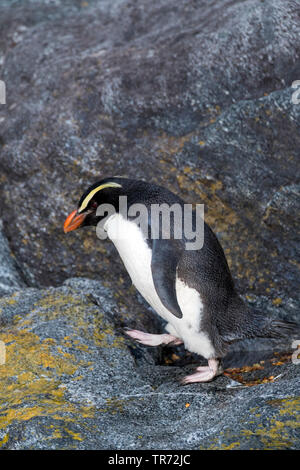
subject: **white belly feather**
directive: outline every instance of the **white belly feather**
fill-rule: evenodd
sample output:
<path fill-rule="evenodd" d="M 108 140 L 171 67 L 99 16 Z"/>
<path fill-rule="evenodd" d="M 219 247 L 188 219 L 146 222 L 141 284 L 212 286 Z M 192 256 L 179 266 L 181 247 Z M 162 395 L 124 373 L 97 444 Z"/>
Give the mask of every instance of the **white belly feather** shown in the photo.
<path fill-rule="evenodd" d="M 184 317 L 180 319 L 170 312 L 162 303 L 156 291 L 153 281 L 151 266 L 152 253 L 138 226 L 133 222 L 126 220 L 119 214 L 114 214 L 105 223 L 104 228 L 107 232 L 108 236 L 114 244 L 131 278 L 133 284 L 145 299 L 160 316 L 168 322 L 166 329 L 169 333 L 182 339 L 186 347 L 189 351 L 198 353 L 207 358 L 214 356 L 214 349 L 208 337 L 205 333 L 200 331 L 201 316 L 203 309 L 203 305 L 199 293 L 194 289 L 189 287 L 181 280 L 176 275 L 176 288 L 177 300 Z"/>

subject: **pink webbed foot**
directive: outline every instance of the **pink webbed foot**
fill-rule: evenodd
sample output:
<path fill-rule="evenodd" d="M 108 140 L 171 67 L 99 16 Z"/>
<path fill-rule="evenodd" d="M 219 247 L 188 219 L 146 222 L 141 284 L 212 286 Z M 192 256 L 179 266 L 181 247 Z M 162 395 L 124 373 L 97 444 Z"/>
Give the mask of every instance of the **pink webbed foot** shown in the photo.
<path fill-rule="evenodd" d="M 167 334 L 151 334 L 147 333 L 137 330 L 133 330 L 127 329 L 129 330 L 125 330 L 125 333 L 132 338 L 138 342 L 145 345 L 150 346 L 156 346 L 164 344 L 180 345 L 183 342 L 178 338 L 174 336 Z"/>
<path fill-rule="evenodd" d="M 181 380 L 181 384 L 184 385 L 192 383 L 203 382 L 208 382 L 212 380 L 213 380 L 213 378 L 222 373 L 222 370 L 219 364 L 219 361 L 215 359 L 209 359 L 208 362 L 208 366 L 203 366 L 196 369 L 197 372 L 193 374 L 189 375 L 185 377 Z"/>

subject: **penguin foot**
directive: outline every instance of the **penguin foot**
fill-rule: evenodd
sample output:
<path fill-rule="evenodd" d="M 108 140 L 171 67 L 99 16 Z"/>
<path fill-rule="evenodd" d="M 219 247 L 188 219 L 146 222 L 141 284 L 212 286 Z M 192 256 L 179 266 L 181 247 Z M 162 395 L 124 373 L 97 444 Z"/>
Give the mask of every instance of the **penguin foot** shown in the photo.
<path fill-rule="evenodd" d="M 208 366 L 203 366 L 196 368 L 196 373 L 187 376 L 182 379 L 181 382 L 182 385 L 186 385 L 190 383 L 204 382 L 208 382 L 212 380 L 213 380 L 213 378 L 222 373 L 222 369 L 219 366 L 219 361 L 215 359 L 209 359 L 208 362 Z"/>
<path fill-rule="evenodd" d="M 157 346 L 163 344 L 168 344 L 177 345 L 182 343 L 182 341 L 174 336 L 167 334 L 151 334 L 147 333 L 137 330 L 133 330 L 127 329 L 129 330 L 125 330 L 125 333 L 139 343 L 149 346 Z"/>

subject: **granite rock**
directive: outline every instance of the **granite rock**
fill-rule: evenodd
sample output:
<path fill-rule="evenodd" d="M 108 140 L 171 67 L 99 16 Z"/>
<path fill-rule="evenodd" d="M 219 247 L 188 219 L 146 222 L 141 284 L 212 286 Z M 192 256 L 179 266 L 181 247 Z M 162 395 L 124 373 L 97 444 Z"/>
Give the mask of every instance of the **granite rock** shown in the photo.
<path fill-rule="evenodd" d="M 231 376 L 220 376 L 211 383 L 181 387 L 179 380 L 194 367 L 190 364 L 183 367 L 158 364 L 152 349 L 135 344 L 125 336 L 120 325 L 118 310 L 113 293 L 98 282 L 82 278 L 67 280 L 62 287 L 42 289 L 28 288 L 0 298 L 1 339 L 6 345 L 6 363 L 0 366 L 0 445 L 2 449 L 231 449 L 299 449 L 299 440 L 297 435 L 299 407 L 299 366 L 288 362 L 271 366 L 282 374 L 278 380 L 247 387 L 233 380 Z"/>
<path fill-rule="evenodd" d="M 104 176 L 125 174 L 164 185 L 190 202 L 205 203 L 207 221 L 217 234 L 223 246 L 238 289 L 247 302 L 271 317 L 299 320 L 299 196 L 300 105 L 294 101 L 292 83 L 300 78 L 300 39 L 299 2 L 292 0 L 210 0 L 173 2 L 169 0 L 66 1 L 4 0 L 0 6 L 0 79 L 6 81 L 7 105 L 0 105 L 0 216 L 3 221 L 0 237 L 0 340 L 6 345 L 6 363 L 0 366 L 0 446 L 4 449 L 209 449 L 299 449 L 299 365 L 291 363 L 291 340 L 274 355 L 274 343 L 250 341 L 234 345 L 225 361 L 226 373 L 210 383 L 180 387 L 178 380 L 202 360 L 176 348 L 150 349 L 133 344 L 122 332 L 125 325 L 151 332 L 161 332 L 164 326 L 134 289 L 111 243 L 98 241 L 92 228 L 63 235 L 62 223 L 87 186 Z"/>
<path fill-rule="evenodd" d="M 7 85 L 7 105 L 0 108 L 1 129 L 0 190 L 3 197 L 0 214 L 13 251 L 26 270 L 29 285 L 58 285 L 66 278 L 74 276 L 98 277 L 120 291 L 121 284 L 128 288 L 128 278 L 111 244 L 97 241 L 93 230 L 84 230 L 64 236 L 61 223 L 87 187 L 102 176 L 121 174 L 141 178 L 165 185 L 189 202 L 205 203 L 206 218 L 221 240 L 240 291 L 267 295 L 273 300 L 280 298 L 283 305 L 297 298 L 299 260 L 296 248 L 296 233 L 299 228 L 299 180 L 298 175 L 300 106 L 292 103 L 292 83 L 299 78 L 300 23 L 297 2 L 288 0 L 240 1 L 221 0 L 194 2 L 183 0 L 179 6 L 168 0 L 147 1 L 38 2 L 29 0 L 25 2 L 2 2 L 0 37 L 1 62 L 0 75 Z"/>
<path fill-rule="evenodd" d="M 17 262 L 13 254 L 10 249 L 8 242 L 2 231 L 3 227 L 1 219 L 0 222 L 0 296 L 11 293 L 18 289 L 24 288 L 26 284 L 24 280 L 25 275 L 22 272 L 22 268 Z"/>

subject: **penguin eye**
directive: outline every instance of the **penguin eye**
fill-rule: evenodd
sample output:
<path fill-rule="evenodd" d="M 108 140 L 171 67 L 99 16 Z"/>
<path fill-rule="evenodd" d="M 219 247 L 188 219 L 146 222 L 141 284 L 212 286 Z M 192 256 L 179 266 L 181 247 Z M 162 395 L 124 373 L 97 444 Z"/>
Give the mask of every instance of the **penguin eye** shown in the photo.
<path fill-rule="evenodd" d="M 97 202 L 93 201 L 90 206 L 91 208 L 96 209 L 98 206 Z"/>

